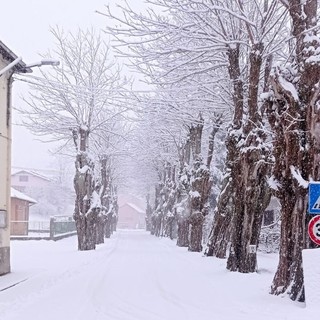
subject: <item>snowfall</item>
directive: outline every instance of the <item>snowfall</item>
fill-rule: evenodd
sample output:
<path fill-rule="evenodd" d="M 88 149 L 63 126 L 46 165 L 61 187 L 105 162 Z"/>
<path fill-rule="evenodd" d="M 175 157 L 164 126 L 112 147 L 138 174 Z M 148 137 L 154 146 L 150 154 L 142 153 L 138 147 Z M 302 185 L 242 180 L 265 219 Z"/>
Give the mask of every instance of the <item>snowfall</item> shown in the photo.
<path fill-rule="evenodd" d="M 77 250 L 77 240 L 75 236 L 55 242 L 51 241 L 11 241 L 11 273 L 0 278 L 0 320 L 98 320 L 103 319 L 118 320 L 240 320 L 315 319 L 319 317 L 320 303 L 320 249 L 308 250 L 304 251 L 304 262 L 307 304 L 294 302 L 286 296 L 273 296 L 269 294 L 270 286 L 277 264 L 277 254 L 258 253 L 259 271 L 253 274 L 242 274 L 227 271 L 225 267 L 226 261 L 189 252 L 184 248 L 176 247 L 175 242 L 165 238 L 156 238 L 145 231 L 127 230 L 118 230 L 112 237 L 94 251 L 81 252 Z"/>

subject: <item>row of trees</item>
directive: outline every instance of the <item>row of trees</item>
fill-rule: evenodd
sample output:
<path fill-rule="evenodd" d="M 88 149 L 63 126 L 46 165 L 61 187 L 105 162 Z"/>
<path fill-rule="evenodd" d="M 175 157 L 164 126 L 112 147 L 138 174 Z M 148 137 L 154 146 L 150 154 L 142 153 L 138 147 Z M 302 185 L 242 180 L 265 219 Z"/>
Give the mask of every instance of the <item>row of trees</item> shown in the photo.
<path fill-rule="evenodd" d="M 263 214 L 272 194 L 279 198 L 281 206 L 281 242 L 278 268 L 271 289 L 272 294 L 288 293 L 293 300 L 304 300 L 302 260 L 302 249 L 310 246 L 306 232 L 307 216 L 307 181 L 319 179 L 318 158 L 319 69 L 318 0 L 258 0 L 254 1 L 232 0 L 219 1 L 177 0 L 149 0 L 150 8 L 146 14 L 136 13 L 127 6 L 121 7 L 124 16 L 115 16 L 110 9 L 102 15 L 118 22 L 117 27 L 109 27 L 106 31 L 116 39 L 116 50 L 133 61 L 133 65 L 155 89 L 151 95 L 136 97 L 139 124 L 134 131 L 134 140 L 140 164 L 144 164 L 146 175 L 150 173 L 149 187 L 155 182 L 154 205 L 148 197 L 147 216 L 148 227 L 154 235 L 176 237 L 178 246 L 187 246 L 190 251 L 202 251 L 203 229 L 209 210 L 210 197 L 221 187 L 214 212 L 214 218 L 205 252 L 208 256 L 227 257 L 227 267 L 230 271 L 253 272 L 257 270 L 257 249 Z M 226 153 L 222 175 L 221 166 L 223 155 L 220 151 L 221 141 L 224 141 Z"/>
<path fill-rule="evenodd" d="M 121 171 L 115 157 L 127 150 L 125 142 L 131 141 L 131 163 L 137 163 L 135 170 L 154 196 L 148 198 L 148 228 L 157 236 L 177 237 L 177 244 L 199 252 L 203 250 L 203 232 L 208 224 L 210 230 L 205 250 L 206 255 L 227 258 L 227 267 L 230 271 L 253 272 L 257 270 L 257 249 L 263 214 L 272 194 L 279 198 L 281 206 L 281 242 L 278 268 L 271 289 L 272 294 L 288 293 L 293 300 L 304 300 L 302 260 L 302 249 L 311 246 L 305 233 L 308 220 L 306 200 L 308 181 L 319 179 L 318 158 L 319 137 L 318 133 L 319 71 L 318 5 L 316 0 L 258 0 L 254 1 L 232 0 L 149 0 L 150 8 L 146 14 L 136 13 L 127 6 L 121 7 L 124 16 L 115 16 L 110 9 L 102 14 L 119 24 L 115 27 L 108 27 L 106 31 L 116 40 L 115 49 L 123 56 L 130 58 L 135 69 L 139 71 L 154 89 L 151 94 L 138 94 L 125 90 L 129 82 L 120 76 L 120 70 L 113 61 L 109 47 L 92 31 L 80 31 L 73 36 L 55 28 L 52 32 L 57 42 L 57 50 L 51 53 L 62 62 L 60 66 L 40 77 L 27 77 L 34 90 L 27 101 L 29 108 L 25 110 L 26 124 L 33 132 L 63 141 L 65 148 L 75 157 L 75 170 L 74 185 L 76 196 L 74 215 L 78 233 L 78 246 L 80 250 L 90 250 L 114 229 L 117 210 L 117 190 L 115 181 Z M 211 225 L 208 215 L 214 205 L 214 219 Z M 135 124 L 128 129 L 128 119 L 135 119 Z"/>
<path fill-rule="evenodd" d="M 56 42 L 56 50 L 47 54 L 46 58 L 53 57 L 60 60 L 60 66 L 55 68 L 50 72 L 42 72 L 41 77 L 29 76 L 21 79 L 31 84 L 32 91 L 26 100 L 27 106 L 23 109 L 25 124 L 33 132 L 38 135 L 49 137 L 50 140 L 61 141 L 61 150 L 70 156 L 74 157 L 75 169 L 74 181 L 75 201 L 74 217 L 76 224 L 79 250 L 90 250 L 95 249 L 96 244 L 103 243 L 105 237 L 109 237 L 116 227 L 118 210 L 116 178 L 118 174 L 114 164 L 117 154 L 121 152 L 121 147 L 124 143 L 125 124 L 123 115 L 129 109 L 121 100 L 120 91 L 124 91 L 128 81 L 120 76 L 120 69 L 114 62 L 109 48 L 93 30 L 84 31 L 80 29 L 76 34 L 66 33 L 58 28 L 51 30 Z"/>

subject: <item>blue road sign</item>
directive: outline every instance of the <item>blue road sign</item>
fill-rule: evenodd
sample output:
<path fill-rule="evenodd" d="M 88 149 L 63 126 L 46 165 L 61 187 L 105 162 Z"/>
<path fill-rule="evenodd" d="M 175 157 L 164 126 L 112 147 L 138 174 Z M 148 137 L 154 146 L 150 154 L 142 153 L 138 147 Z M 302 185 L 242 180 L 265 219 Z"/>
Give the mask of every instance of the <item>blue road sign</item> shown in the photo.
<path fill-rule="evenodd" d="M 309 213 L 312 214 L 320 214 L 320 182 L 310 182 L 309 185 Z"/>

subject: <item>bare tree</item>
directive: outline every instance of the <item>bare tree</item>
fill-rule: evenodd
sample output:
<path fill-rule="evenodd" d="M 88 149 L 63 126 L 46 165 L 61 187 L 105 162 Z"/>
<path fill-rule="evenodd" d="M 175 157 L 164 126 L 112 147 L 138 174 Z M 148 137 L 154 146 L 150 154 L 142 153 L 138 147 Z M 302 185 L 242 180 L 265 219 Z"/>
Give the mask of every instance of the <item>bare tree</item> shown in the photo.
<path fill-rule="evenodd" d="M 258 98 L 265 85 L 264 74 L 268 72 L 268 57 L 279 48 L 278 32 L 285 23 L 285 13 L 279 6 L 279 1 L 256 0 L 253 5 L 244 1 L 195 1 L 159 0 L 149 2 L 162 6 L 170 13 L 170 17 L 164 17 L 151 10 L 145 15 L 137 14 L 127 7 L 121 7 L 124 13 L 123 17 L 115 17 L 110 11 L 105 14 L 121 23 L 126 27 L 115 29 L 111 27 L 107 30 L 117 38 L 121 53 L 135 59 L 138 69 L 149 77 L 151 83 L 157 85 L 161 88 L 185 92 L 187 87 L 193 88 L 193 97 L 186 93 L 186 99 L 177 93 L 174 98 L 177 105 L 181 101 L 190 106 L 189 112 L 195 120 L 186 124 L 190 126 L 190 146 L 192 153 L 190 168 L 191 175 L 195 175 L 197 170 L 192 170 L 193 165 L 199 165 L 202 129 L 197 114 L 204 116 L 204 111 L 213 113 L 223 106 L 234 114 L 227 138 L 228 154 L 226 168 L 226 179 L 222 195 L 219 199 L 214 227 L 209 243 L 209 253 L 215 253 L 216 242 L 223 243 L 221 255 L 225 255 L 226 243 L 231 242 L 231 249 L 227 267 L 232 271 L 251 272 L 256 271 L 256 253 L 263 210 L 267 206 L 270 193 L 268 189 L 267 174 L 270 166 L 268 156 L 270 152 L 266 137 L 260 108 L 262 104 Z M 191 176 L 189 195 L 198 195 L 195 199 L 190 198 L 188 203 L 190 214 L 191 229 L 200 229 L 203 219 L 203 214 L 195 214 L 203 204 L 199 199 L 208 199 L 208 188 L 191 186 L 194 180 Z M 132 50 L 129 54 L 120 49 L 122 45 Z M 201 250 L 199 243 L 192 248 L 188 245 L 190 250 Z M 202 194 L 196 193 L 194 189 L 201 189 Z M 203 181 L 210 182 L 205 176 Z"/>
<path fill-rule="evenodd" d="M 95 248 L 96 240 L 96 228 L 97 218 L 101 205 L 99 194 L 99 187 L 96 183 L 94 172 L 94 161 L 89 152 L 90 144 L 94 144 L 95 138 L 110 134 L 107 123 L 118 114 L 127 109 L 117 104 L 116 93 L 124 88 L 125 82 L 120 76 L 120 71 L 112 60 L 109 48 L 93 30 L 85 31 L 80 30 L 75 34 L 65 34 L 61 29 L 52 29 L 52 33 L 57 43 L 57 48 L 53 53 L 62 63 L 50 74 L 42 74 L 41 78 L 36 77 L 28 78 L 32 83 L 33 93 L 28 101 L 29 109 L 24 111 L 28 119 L 25 125 L 38 135 L 49 136 L 53 139 L 63 141 L 67 145 L 73 142 L 75 158 L 75 170 L 74 185 L 76 196 L 74 215 L 77 228 L 79 250 L 90 250 Z"/>
<path fill-rule="evenodd" d="M 214 255 L 225 259 L 227 246 L 231 240 L 230 252 L 227 264 L 227 268 L 233 271 L 252 272 L 256 271 L 256 252 L 261 224 L 262 214 L 268 203 L 270 192 L 268 191 L 267 176 L 270 161 L 268 160 L 269 148 L 266 142 L 266 136 L 260 108 L 259 95 L 264 87 L 264 81 L 263 74 L 269 70 L 263 67 L 268 64 L 269 52 L 276 48 L 277 43 L 272 43 L 276 35 L 270 32 L 270 26 L 281 26 L 281 12 L 278 13 L 278 6 L 277 1 L 257 1 L 249 9 L 243 1 L 227 1 L 221 6 L 212 4 L 211 9 L 226 44 L 225 50 L 234 108 L 234 113 L 232 123 L 229 129 L 226 143 L 228 152 L 226 162 L 225 176 L 221 193 L 218 199 L 213 226 L 206 251 L 207 255 Z M 268 38 L 268 46 L 263 45 Z"/>

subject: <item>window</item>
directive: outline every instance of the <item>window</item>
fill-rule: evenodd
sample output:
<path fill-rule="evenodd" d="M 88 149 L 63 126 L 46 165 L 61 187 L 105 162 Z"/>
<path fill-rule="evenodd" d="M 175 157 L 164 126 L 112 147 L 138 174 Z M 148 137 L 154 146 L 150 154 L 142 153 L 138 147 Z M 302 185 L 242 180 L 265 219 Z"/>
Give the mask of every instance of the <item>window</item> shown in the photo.
<path fill-rule="evenodd" d="M 274 221 L 274 210 L 267 210 L 264 212 L 264 216 L 263 225 L 266 226 L 271 225 Z"/>
<path fill-rule="evenodd" d="M 28 182 L 28 176 L 26 175 L 22 175 L 20 176 L 19 177 L 19 181 L 22 182 Z"/>

